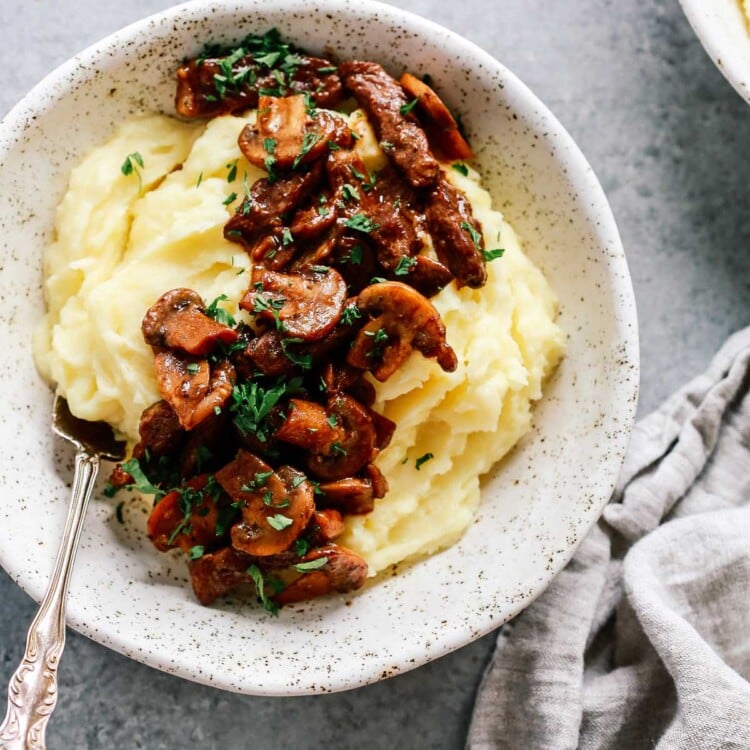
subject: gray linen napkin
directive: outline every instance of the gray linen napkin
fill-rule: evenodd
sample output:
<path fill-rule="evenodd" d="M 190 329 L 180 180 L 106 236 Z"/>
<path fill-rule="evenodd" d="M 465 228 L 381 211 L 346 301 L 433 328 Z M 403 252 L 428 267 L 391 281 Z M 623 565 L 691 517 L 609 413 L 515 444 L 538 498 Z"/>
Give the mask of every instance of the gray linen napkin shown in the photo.
<path fill-rule="evenodd" d="M 749 327 L 728 339 L 706 373 L 696 378 L 636 426 L 617 489 L 600 522 L 585 539 L 571 562 L 537 601 L 499 633 L 496 650 L 478 691 L 467 747 L 476 750 L 511 748 L 518 750 L 562 749 L 715 748 L 750 749 L 750 560 L 750 331 Z"/>

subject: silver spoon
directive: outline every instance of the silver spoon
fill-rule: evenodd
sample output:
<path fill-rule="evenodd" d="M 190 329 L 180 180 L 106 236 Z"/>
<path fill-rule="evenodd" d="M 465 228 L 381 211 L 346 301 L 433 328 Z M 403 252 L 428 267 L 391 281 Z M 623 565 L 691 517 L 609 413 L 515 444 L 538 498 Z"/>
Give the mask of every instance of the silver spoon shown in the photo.
<path fill-rule="evenodd" d="M 88 422 L 74 417 L 70 412 L 65 398 L 57 396 L 54 403 L 52 428 L 55 433 L 76 445 L 75 467 L 70 504 L 53 574 L 38 612 L 29 629 L 24 656 L 9 684 L 7 713 L 0 727 L 0 748 L 7 750 L 44 750 L 46 725 L 57 701 L 57 671 L 65 640 L 65 607 L 68 585 L 88 503 L 98 474 L 100 459 L 120 461 L 125 455 L 125 442 L 116 441 L 110 426 L 102 422 Z"/>

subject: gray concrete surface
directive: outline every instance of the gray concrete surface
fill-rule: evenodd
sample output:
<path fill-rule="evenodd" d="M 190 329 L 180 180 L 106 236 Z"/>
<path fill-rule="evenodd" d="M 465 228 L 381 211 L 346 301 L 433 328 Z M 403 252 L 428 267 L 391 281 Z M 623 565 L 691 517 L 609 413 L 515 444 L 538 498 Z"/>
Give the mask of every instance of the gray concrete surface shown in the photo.
<path fill-rule="evenodd" d="M 465 0 L 457 4 L 432 0 L 403 0 L 399 4 L 451 28 L 482 46 L 518 74 L 556 113 L 587 155 L 609 196 L 628 255 L 640 312 L 642 352 L 641 414 L 649 410 L 685 380 L 701 369 L 727 334 L 750 322 L 750 260 L 746 250 L 750 231 L 750 110 L 718 73 L 694 37 L 675 0 L 568 0 Z M 491 635 L 449 656 L 406 675 L 375 685 L 339 695 L 293 699 L 271 699 L 235 696 L 168 677 L 71 633 L 61 669 L 61 699 L 48 734 L 50 748 L 267 748 L 462 748 L 476 686 L 494 641 Z M 133 20 L 173 4 L 166 0 L 3 0 L 0 10 L 0 112 L 4 113 L 40 78 L 79 49 Z M 26 627 L 34 612 L 33 603 L 0 571 L 0 685 L 5 685 L 21 654 Z"/>

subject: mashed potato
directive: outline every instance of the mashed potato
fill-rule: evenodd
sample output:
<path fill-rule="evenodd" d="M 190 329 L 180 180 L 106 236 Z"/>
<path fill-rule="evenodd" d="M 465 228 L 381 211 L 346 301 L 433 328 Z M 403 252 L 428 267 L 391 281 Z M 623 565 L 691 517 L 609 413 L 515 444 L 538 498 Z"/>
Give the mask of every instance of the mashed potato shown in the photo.
<path fill-rule="evenodd" d="M 66 396 L 74 413 L 87 420 L 105 420 L 133 441 L 137 440 L 139 419 L 143 409 L 160 399 L 153 372 L 153 355 L 139 331 L 144 312 L 167 290 L 180 286 L 194 289 L 209 301 L 224 293 L 231 313 L 249 284 L 248 258 L 239 246 L 223 239 L 223 227 L 243 196 L 243 176 L 249 184 L 264 174 L 239 155 L 236 137 L 253 113 L 245 117 L 223 116 L 204 124 L 185 124 L 161 115 L 126 121 L 108 143 L 94 150 L 73 173 L 67 193 L 57 212 L 57 238 L 44 257 L 44 272 L 48 311 L 35 335 L 34 350 L 40 372 Z M 510 450 L 530 426 L 532 401 L 540 398 L 542 382 L 563 355 L 564 335 L 554 322 L 558 303 L 544 277 L 522 252 L 514 232 L 492 205 L 475 172 L 464 176 L 447 165 L 447 177 L 466 193 L 483 228 L 487 248 L 504 247 L 504 257 L 488 264 L 488 284 L 480 290 L 456 289 L 453 283 L 432 300 L 442 316 L 460 365 L 454 373 L 444 373 L 434 361 L 415 355 L 389 381 L 377 385 L 376 408 L 398 424 L 391 445 L 376 459 L 391 488 L 370 515 L 349 517 L 342 543 L 365 557 L 374 572 L 411 556 L 429 554 L 455 541 L 470 522 L 480 500 L 479 476 Z M 380 169 L 386 161 L 362 112 L 356 110 L 349 119 L 361 137 L 356 146 L 370 170 Z M 123 175 L 120 167 L 129 154 L 141 154 L 142 168 L 133 158 L 134 174 Z"/>

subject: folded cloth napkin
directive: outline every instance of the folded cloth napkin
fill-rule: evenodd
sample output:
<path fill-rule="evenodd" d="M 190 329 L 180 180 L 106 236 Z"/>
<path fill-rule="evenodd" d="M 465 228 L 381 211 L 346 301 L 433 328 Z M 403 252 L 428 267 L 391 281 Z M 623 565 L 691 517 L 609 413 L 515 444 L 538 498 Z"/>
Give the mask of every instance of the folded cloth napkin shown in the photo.
<path fill-rule="evenodd" d="M 676 393 L 662 407 L 636 425 L 616 492 L 599 522 L 584 540 L 574 558 L 536 602 L 500 631 L 495 652 L 479 688 L 467 745 L 472 750 L 510 748 L 517 750 L 584 748 L 635 750 L 639 748 L 750 749 L 750 564 L 750 327 L 730 337 L 707 371 Z"/>

